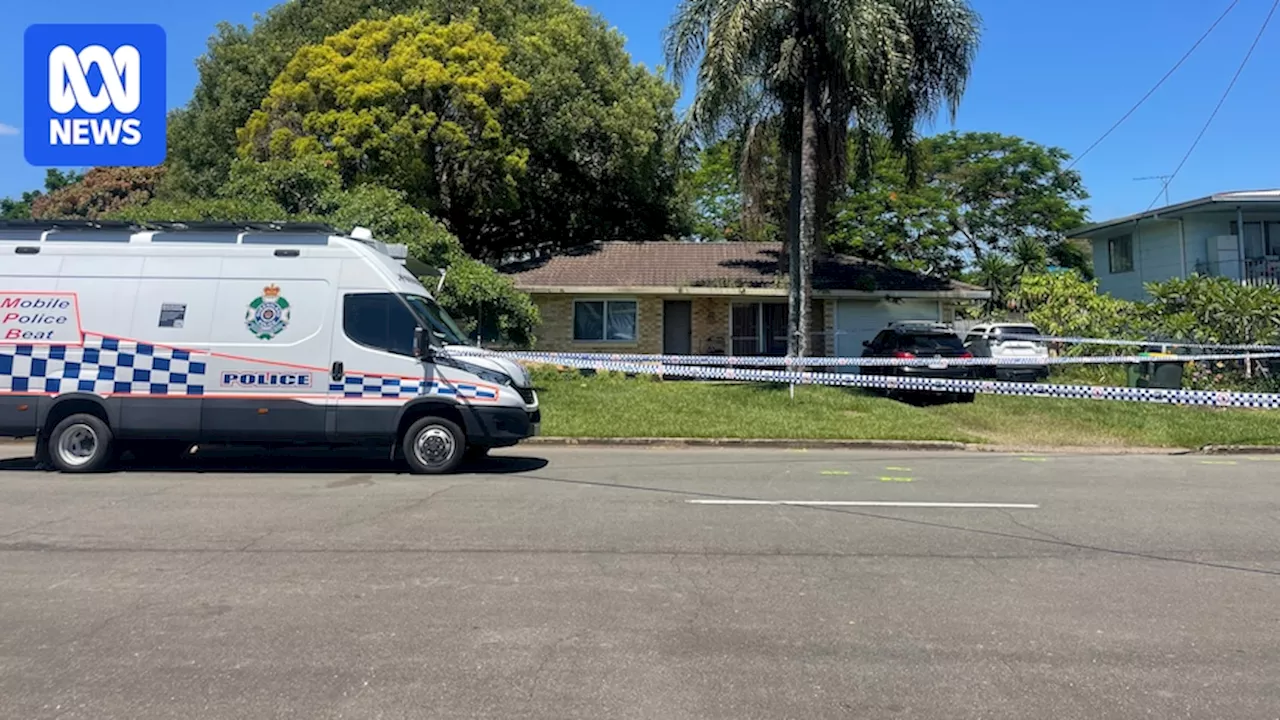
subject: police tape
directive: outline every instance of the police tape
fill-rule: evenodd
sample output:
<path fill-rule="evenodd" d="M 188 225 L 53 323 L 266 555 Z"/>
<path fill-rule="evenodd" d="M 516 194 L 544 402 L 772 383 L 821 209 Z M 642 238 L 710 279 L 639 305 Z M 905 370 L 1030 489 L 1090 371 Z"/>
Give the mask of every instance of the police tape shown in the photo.
<path fill-rule="evenodd" d="M 1187 342 L 1163 340 L 1150 341 L 1094 338 L 1071 336 L 1026 335 L 1020 334 L 1002 334 L 997 338 L 1002 341 L 1024 341 L 1061 344 L 1110 346 L 1119 347 L 1156 347 L 1219 350 L 1230 350 L 1249 353 L 1252 358 L 1258 353 L 1280 353 L 1280 346 L 1274 345 L 1246 344 L 1220 344 Z"/>
<path fill-rule="evenodd" d="M 781 384 L 850 387 L 897 392 L 927 392 L 961 394 L 984 394 L 1049 398 L 1106 400 L 1231 408 L 1280 409 L 1280 394 L 1243 392 L 1114 387 L 951 378 L 895 376 L 714 367 L 574 359 L 565 357 L 556 363 L 562 366 L 584 369 L 707 380 L 760 382 Z"/>
<path fill-rule="evenodd" d="M 1133 364 L 1157 361 L 1164 363 L 1218 362 L 1272 359 L 1280 359 L 1280 352 L 1189 355 L 1164 354 L 1151 356 L 1137 355 L 1113 356 L 1050 356 L 1044 355 L 989 357 L 914 357 L 910 358 L 858 357 L 813 357 L 694 355 L 674 355 L 516 351 L 498 352 L 475 348 L 450 348 L 449 354 L 457 356 L 498 356 L 524 362 L 563 364 L 568 360 L 596 363 L 638 363 L 671 366 L 813 367 L 930 367 L 941 364 L 958 367 L 983 366 L 1006 367 L 1043 367 L 1051 365 Z"/>

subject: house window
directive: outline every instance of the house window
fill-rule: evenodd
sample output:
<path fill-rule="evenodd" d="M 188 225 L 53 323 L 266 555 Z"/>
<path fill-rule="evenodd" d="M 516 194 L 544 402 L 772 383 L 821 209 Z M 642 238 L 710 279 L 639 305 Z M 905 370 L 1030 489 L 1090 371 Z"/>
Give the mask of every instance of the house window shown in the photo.
<path fill-rule="evenodd" d="M 785 355 L 787 350 L 787 335 L 788 309 L 785 303 L 770 303 L 755 302 L 733 304 L 731 310 L 731 355 L 761 355 L 776 356 Z"/>
<path fill-rule="evenodd" d="M 1134 271 L 1134 264 L 1132 235 L 1128 234 L 1108 239 L 1109 267 L 1110 273 L 1122 273 Z"/>
<path fill-rule="evenodd" d="M 579 300 L 574 302 L 573 339 L 578 342 L 635 342 L 637 338 L 637 302 L 633 300 Z"/>

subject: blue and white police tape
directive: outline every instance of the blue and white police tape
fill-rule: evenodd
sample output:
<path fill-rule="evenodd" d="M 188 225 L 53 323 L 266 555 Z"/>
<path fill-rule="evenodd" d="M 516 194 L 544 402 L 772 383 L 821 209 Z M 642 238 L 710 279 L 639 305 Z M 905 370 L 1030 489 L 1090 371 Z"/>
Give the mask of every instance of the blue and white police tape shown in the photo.
<path fill-rule="evenodd" d="M 1221 344 L 1186 342 L 1162 340 L 1150 341 L 1111 339 L 1065 336 L 1003 334 L 997 337 L 1002 341 L 1025 341 L 1047 343 L 1125 347 L 1152 347 L 1199 349 L 1222 351 L 1226 350 L 1255 353 L 1280 353 L 1280 346 L 1274 345 L 1246 344 Z"/>
<path fill-rule="evenodd" d="M 478 356 L 493 355 L 525 362 L 567 365 L 566 360 L 600 363 L 616 362 L 690 366 L 791 367 L 926 367 L 943 363 L 949 366 L 1041 367 L 1055 365 L 1131 364 L 1157 360 L 1161 362 L 1209 362 L 1272 359 L 1280 358 L 1280 352 L 1246 354 L 1238 353 L 1195 355 L 1056 356 L 1040 355 L 992 357 L 922 357 L 908 358 L 814 357 L 693 355 L 658 355 L 572 352 L 544 352 L 524 351 L 496 352 L 475 348 L 450 348 L 449 355 Z"/>
<path fill-rule="evenodd" d="M 964 379 L 862 375 L 822 372 L 804 372 L 662 364 L 587 360 L 563 358 L 557 364 L 569 367 L 709 380 L 749 381 L 785 384 L 857 387 L 891 391 L 987 394 L 1055 398 L 1107 400 L 1231 408 L 1280 409 L 1280 394 L 1092 386 L 1059 384 L 1045 384 Z"/>

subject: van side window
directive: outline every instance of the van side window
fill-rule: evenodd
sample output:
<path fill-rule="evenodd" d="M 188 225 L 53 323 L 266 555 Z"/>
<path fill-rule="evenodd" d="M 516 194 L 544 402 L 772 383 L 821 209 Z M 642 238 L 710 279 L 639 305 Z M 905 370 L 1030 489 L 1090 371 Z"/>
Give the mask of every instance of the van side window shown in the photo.
<path fill-rule="evenodd" d="M 416 320 L 400 300 L 390 293 L 350 294 L 344 297 L 343 329 L 348 338 L 361 345 L 397 354 L 412 356 L 414 332 L 417 326 Z"/>

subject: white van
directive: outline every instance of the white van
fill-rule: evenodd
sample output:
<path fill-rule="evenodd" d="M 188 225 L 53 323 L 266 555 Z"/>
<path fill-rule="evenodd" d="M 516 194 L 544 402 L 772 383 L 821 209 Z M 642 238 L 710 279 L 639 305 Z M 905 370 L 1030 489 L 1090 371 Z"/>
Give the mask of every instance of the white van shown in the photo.
<path fill-rule="evenodd" d="M 360 227 L 347 236 L 321 225 L 200 223 L 132 225 L 124 223 L 0 223 L 0 437 L 35 437 L 39 459 L 64 473 L 105 469 L 124 447 L 139 453 L 180 453 L 196 443 L 385 445 L 418 473 L 450 473 L 466 458 L 537 434 L 541 412 L 527 372 L 515 362 L 495 357 L 452 357 L 449 347 L 465 345 L 465 336 L 407 267 L 405 248 L 376 242 Z"/>

